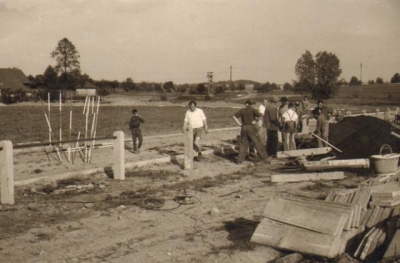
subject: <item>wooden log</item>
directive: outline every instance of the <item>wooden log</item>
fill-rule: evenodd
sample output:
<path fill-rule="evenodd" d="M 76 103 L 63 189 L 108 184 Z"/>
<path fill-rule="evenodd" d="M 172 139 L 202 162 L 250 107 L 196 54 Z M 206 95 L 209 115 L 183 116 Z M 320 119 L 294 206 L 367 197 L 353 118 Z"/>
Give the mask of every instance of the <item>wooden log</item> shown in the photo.
<path fill-rule="evenodd" d="M 276 174 L 271 176 L 271 182 L 294 182 L 309 181 L 330 180 L 341 180 L 345 178 L 344 176 L 344 172 L 327 172 L 325 173 L 314 173 L 292 174 Z"/>
<path fill-rule="evenodd" d="M 321 233 L 333 235 L 339 235 L 343 230 L 348 216 L 344 213 L 338 213 L 334 211 L 322 210 L 317 207 L 313 209 L 301 203 L 296 203 L 280 198 L 269 200 L 264 211 L 263 216 L 273 220 Z"/>
<path fill-rule="evenodd" d="M 332 148 L 330 147 L 321 147 L 321 148 L 301 149 L 298 150 L 282 151 L 277 152 L 277 158 L 284 158 L 297 157 L 306 156 L 321 155 L 326 154 L 332 151 Z"/>
<path fill-rule="evenodd" d="M 346 168 L 369 168 L 370 164 L 369 159 L 351 159 L 349 160 L 340 160 L 318 161 L 310 161 L 303 163 L 304 167 L 308 170 L 320 170 L 325 169 Z"/>
<path fill-rule="evenodd" d="M 279 223 L 266 218 L 264 218 L 257 227 L 250 241 L 256 243 L 267 245 L 278 248 L 310 254 L 322 256 L 330 258 L 337 256 L 341 247 L 341 236 L 339 235 L 335 236 L 316 232 L 303 229 L 285 224 Z"/>

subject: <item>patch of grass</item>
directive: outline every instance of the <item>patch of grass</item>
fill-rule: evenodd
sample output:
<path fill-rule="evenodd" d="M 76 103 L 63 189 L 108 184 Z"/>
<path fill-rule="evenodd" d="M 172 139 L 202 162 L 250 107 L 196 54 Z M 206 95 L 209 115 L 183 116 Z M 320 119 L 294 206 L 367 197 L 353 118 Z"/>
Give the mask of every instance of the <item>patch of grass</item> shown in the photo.
<path fill-rule="evenodd" d="M 74 185 L 85 184 L 86 182 L 90 182 L 90 180 L 86 178 L 75 176 L 77 177 L 74 177 L 63 179 L 57 181 L 57 185 L 61 188 L 70 185 Z"/>

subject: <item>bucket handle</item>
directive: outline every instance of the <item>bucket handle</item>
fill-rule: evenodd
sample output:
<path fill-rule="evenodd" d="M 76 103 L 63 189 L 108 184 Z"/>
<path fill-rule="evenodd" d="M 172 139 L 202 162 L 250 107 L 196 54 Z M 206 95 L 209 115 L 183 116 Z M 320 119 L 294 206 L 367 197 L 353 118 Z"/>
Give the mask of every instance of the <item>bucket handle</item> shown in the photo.
<path fill-rule="evenodd" d="M 391 155 L 392 153 L 392 149 L 390 145 L 386 144 L 385 144 L 381 146 L 380 151 L 380 155 L 385 155 L 381 152 L 383 152 L 383 150 L 387 150 L 389 151 L 388 155 Z"/>

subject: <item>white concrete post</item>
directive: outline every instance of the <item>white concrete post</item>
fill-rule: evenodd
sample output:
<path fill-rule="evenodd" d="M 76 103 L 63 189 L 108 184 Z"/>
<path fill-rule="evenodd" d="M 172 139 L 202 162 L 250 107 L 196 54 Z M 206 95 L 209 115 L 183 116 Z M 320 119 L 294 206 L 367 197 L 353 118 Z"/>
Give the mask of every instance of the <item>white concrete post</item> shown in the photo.
<path fill-rule="evenodd" d="M 185 129 L 184 147 L 185 145 L 184 152 L 184 169 L 187 170 L 192 170 L 193 168 L 193 156 L 194 158 L 193 149 L 193 129 L 191 125 L 189 124 L 187 128 Z"/>
<path fill-rule="evenodd" d="M 379 118 L 380 113 L 379 109 L 375 109 L 377 119 L 378 118 Z"/>
<path fill-rule="evenodd" d="M 3 148 L 0 151 L 0 171 L 1 193 L 1 204 L 14 204 L 14 180 L 13 157 L 13 146 L 11 141 L 0 141 L 0 148 Z"/>
<path fill-rule="evenodd" d="M 113 169 L 114 179 L 119 180 L 125 180 L 125 154 L 124 133 L 121 131 L 116 131 L 112 134 L 117 137 L 114 141 L 114 162 Z"/>
<path fill-rule="evenodd" d="M 390 122 L 390 112 L 391 114 L 390 108 L 387 108 L 385 112 L 384 113 L 384 120 Z"/>

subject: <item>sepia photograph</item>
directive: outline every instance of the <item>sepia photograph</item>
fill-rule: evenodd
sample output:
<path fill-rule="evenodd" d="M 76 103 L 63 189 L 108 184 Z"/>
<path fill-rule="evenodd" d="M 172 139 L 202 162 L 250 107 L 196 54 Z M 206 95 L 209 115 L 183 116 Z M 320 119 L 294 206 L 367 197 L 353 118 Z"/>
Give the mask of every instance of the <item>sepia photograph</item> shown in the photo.
<path fill-rule="evenodd" d="M 167 263 L 240 263 L 392 263 L 400 261 L 400 0 L 40 0 L 0 0 L 0 263 Z"/>

